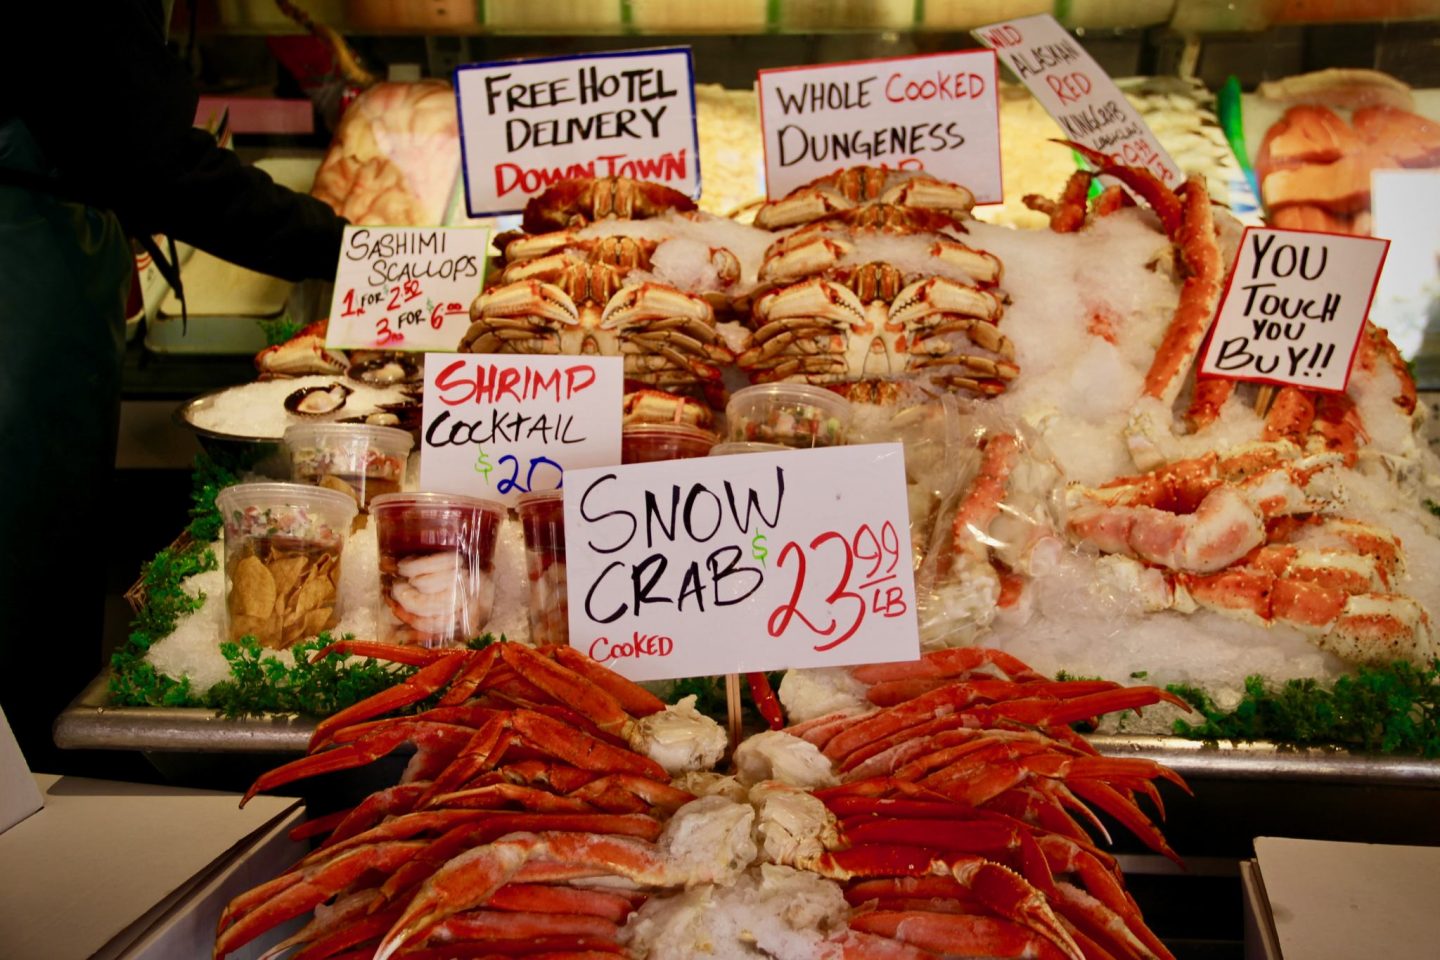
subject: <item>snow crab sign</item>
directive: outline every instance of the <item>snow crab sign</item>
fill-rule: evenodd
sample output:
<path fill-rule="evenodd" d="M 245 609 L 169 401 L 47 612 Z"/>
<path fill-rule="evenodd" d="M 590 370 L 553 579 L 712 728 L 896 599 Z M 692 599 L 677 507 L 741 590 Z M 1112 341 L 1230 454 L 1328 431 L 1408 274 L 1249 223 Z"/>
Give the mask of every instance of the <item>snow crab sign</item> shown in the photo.
<path fill-rule="evenodd" d="M 915 659 L 920 654 L 906 504 L 903 448 L 898 443 L 664 462 L 576 471 L 567 478 L 565 508 L 571 646 L 635 680 Z"/>
<path fill-rule="evenodd" d="M 421 456 L 421 487 L 426 490 L 484 497 L 512 506 L 523 493 L 561 488 L 567 469 L 617 463 L 620 459 L 621 361 L 620 357 L 568 357 L 501 355 L 463 355 L 431 353 L 426 355 Z"/>
<path fill-rule="evenodd" d="M 1248 228 L 1199 371 L 1203 375 L 1336 392 L 1344 391 L 1388 246 L 1389 240 L 1266 228 Z"/>
<path fill-rule="evenodd" d="M 774 201 L 820 177 L 857 164 L 922 171 L 936 178 L 965 183 L 979 204 L 1002 201 L 999 143 L 998 69 L 993 52 L 970 51 L 817 66 L 792 67 L 758 71 L 758 80 L 768 196 Z"/>
<path fill-rule="evenodd" d="M 469 323 L 469 304 L 482 286 L 490 239 L 487 228 L 347 226 L 344 231 L 326 338 L 327 347 L 398 350 L 452 350 Z"/>
<path fill-rule="evenodd" d="M 521 212 L 526 201 L 564 179 L 626 177 L 665 184 L 695 199 L 701 191 L 691 48 L 675 47 L 465 65 L 455 72 L 467 208 L 472 217 Z"/>
<path fill-rule="evenodd" d="M 1173 190 L 1184 180 L 1183 174 L 1121 91 L 1097 63 L 1052 16 L 1039 15 L 983 26 L 971 32 L 982 44 L 997 51 L 999 55 L 1070 138 L 1130 166 L 1144 168 Z"/>

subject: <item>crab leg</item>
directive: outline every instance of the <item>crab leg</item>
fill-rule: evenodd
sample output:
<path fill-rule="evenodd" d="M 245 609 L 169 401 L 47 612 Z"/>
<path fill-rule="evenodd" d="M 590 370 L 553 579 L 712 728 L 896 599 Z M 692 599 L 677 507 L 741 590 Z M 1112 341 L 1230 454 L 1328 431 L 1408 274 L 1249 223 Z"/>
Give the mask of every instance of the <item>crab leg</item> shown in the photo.
<path fill-rule="evenodd" d="M 663 884 L 668 878 L 665 861 L 650 843 L 628 838 L 586 834 L 525 833 L 467 851 L 450 860 L 424 883 L 379 947 L 375 960 L 385 960 L 406 947 L 417 945 L 431 929 L 453 915 L 482 904 L 530 860 L 543 859 L 569 865 L 569 871 L 579 870 L 601 876 L 620 875 L 645 884 Z"/>
<path fill-rule="evenodd" d="M 574 671 L 545 657 L 524 644 L 507 643 L 500 645 L 500 655 L 509 666 L 559 703 L 591 719 L 602 731 L 624 736 L 633 725 L 633 721 L 614 696 Z"/>
<path fill-rule="evenodd" d="M 982 903 L 1001 917 L 1029 929 L 1056 946 L 1066 958 L 1085 960 L 1078 947 L 1050 908 L 1043 893 L 1014 871 L 981 857 L 969 856 L 938 857 L 925 847 L 887 846 L 855 846 L 846 850 L 823 854 L 805 866 L 831 879 L 846 880 L 857 877 L 940 875 L 951 877 L 967 888 Z"/>
<path fill-rule="evenodd" d="M 918 660 L 864 665 L 851 668 L 850 674 L 863 683 L 871 684 L 914 677 L 955 677 L 966 679 L 963 675 L 970 671 L 989 666 L 999 667 L 1014 683 L 1048 679 L 1012 655 L 1000 650 L 974 647 L 958 647 L 929 652 Z"/>
<path fill-rule="evenodd" d="M 940 954 L 1005 958 L 1020 957 L 1050 960 L 1067 956 L 1064 951 L 1021 925 L 1000 918 L 916 910 L 896 911 L 878 910 L 853 917 L 849 923 L 852 929 L 887 937 Z"/>
<path fill-rule="evenodd" d="M 363 766 L 391 752 L 406 742 L 413 742 L 423 751 L 445 759 L 446 763 L 471 738 L 472 729 L 458 725 L 408 720 L 389 725 L 354 742 L 295 760 L 262 774 L 249 789 L 241 801 L 242 806 L 257 794 L 308 777 Z"/>
<path fill-rule="evenodd" d="M 336 713 L 318 723 L 307 748 L 312 752 L 327 743 L 337 730 L 410 705 L 426 698 L 449 683 L 473 655 L 468 651 L 460 651 L 434 661 L 394 686 Z"/>
<path fill-rule="evenodd" d="M 425 881 L 462 852 L 483 846 L 514 832 L 541 831 L 610 834 L 652 841 L 660 834 L 661 826 L 656 818 L 639 814 L 607 814 L 591 812 L 506 812 L 489 813 L 486 819 L 458 826 L 430 842 L 420 853 L 397 869 L 379 888 L 388 901 Z"/>
<path fill-rule="evenodd" d="M 557 662 L 581 676 L 616 700 L 627 713 L 635 717 L 642 717 L 663 711 L 666 706 L 663 701 L 638 684 L 605 667 L 570 647 L 562 645 L 553 648 L 553 656 Z"/>
<path fill-rule="evenodd" d="M 347 887 L 370 870 L 391 871 L 419 853 L 427 844 L 417 841 L 394 841 L 352 851 L 316 866 L 284 874 L 232 900 L 220 917 L 219 931 L 213 955 L 218 960 L 280 923 L 305 913 Z"/>

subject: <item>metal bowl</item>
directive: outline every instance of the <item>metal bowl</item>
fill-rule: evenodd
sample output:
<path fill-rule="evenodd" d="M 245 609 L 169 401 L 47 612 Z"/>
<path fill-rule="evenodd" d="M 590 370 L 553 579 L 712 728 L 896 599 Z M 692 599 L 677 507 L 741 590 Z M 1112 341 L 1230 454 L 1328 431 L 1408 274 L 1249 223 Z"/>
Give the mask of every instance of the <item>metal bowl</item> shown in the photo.
<path fill-rule="evenodd" d="M 236 388 L 226 387 L 201 394 L 179 405 L 174 412 L 173 419 L 177 424 L 194 433 L 202 449 L 213 458 L 228 465 L 242 467 L 275 479 L 288 479 L 291 472 L 282 437 L 257 437 L 219 432 L 198 425 L 194 420 L 196 414 L 208 408 L 219 395 Z"/>

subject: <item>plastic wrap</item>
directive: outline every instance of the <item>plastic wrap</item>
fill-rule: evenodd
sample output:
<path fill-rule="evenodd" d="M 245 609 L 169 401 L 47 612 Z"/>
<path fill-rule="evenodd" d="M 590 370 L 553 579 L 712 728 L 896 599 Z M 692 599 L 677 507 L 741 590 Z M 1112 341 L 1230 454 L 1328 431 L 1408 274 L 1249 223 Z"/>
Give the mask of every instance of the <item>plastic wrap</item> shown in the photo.
<path fill-rule="evenodd" d="M 1066 548 L 1057 535 L 1058 493 L 1066 479 L 1032 429 L 981 405 L 957 406 L 953 424 L 946 427 L 950 441 L 942 474 L 948 481 L 934 491 L 940 498 L 916 575 L 917 609 L 922 645 L 927 648 L 971 643 L 1003 611 L 1021 608 L 1026 585 L 1034 569 L 1045 566 Z"/>
<path fill-rule="evenodd" d="M 424 81 L 413 83 L 381 83 L 365 91 L 346 109 L 329 151 L 316 174 L 312 194 L 330 205 L 338 214 L 357 224 L 403 226 L 439 225 L 443 223 L 458 175 L 460 163 L 459 132 L 452 87 L 443 81 Z"/>

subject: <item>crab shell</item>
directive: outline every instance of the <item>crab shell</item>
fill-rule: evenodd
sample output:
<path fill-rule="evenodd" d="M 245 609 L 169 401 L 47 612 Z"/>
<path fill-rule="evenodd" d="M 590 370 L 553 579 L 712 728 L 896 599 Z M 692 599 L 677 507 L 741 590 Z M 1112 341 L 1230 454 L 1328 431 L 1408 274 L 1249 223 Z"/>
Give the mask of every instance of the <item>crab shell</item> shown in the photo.
<path fill-rule="evenodd" d="M 878 203 L 938 211 L 964 218 L 974 206 L 974 195 L 959 184 L 949 183 L 919 172 L 860 166 L 817 179 L 793 191 L 781 199 L 764 204 L 755 215 L 754 224 L 762 229 L 776 230 L 811 222 L 832 214 Z"/>
<path fill-rule="evenodd" d="M 909 278 L 889 264 L 871 263 L 831 278 L 818 277 L 765 293 L 756 304 L 753 343 L 737 360 L 756 381 L 793 380 L 828 385 L 922 373 L 937 384 L 982 395 L 1000 394 L 1018 374 L 1013 346 L 995 327 L 1002 310 L 1000 298 L 992 292 L 941 277 Z"/>
<path fill-rule="evenodd" d="M 686 212 L 696 210 L 696 203 L 684 194 L 663 185 L 624 177 L 566 180 L 527 202 L 523 220 L 524 229 L 531 234 L 581 225 L 609 217 L 621 219 L 644 219 L 671 210 Z"/>
<path fill-rule="evenodd" d="M 461 352 L 494 353 L 514 352 L 571 355 L 597 354 L 623 357 L 626 378 L 663 389 L 719 385 L 721 366 L 734 360 L 715 327 L 714 310 L 706 300 L 660 283 L 625 284 L 619 271 L 604 264 L 573 264 L 559 273 L 553 283 L 531 279 L 487 290 L 471 306 L 472 323 L 460 343 Z"/>

